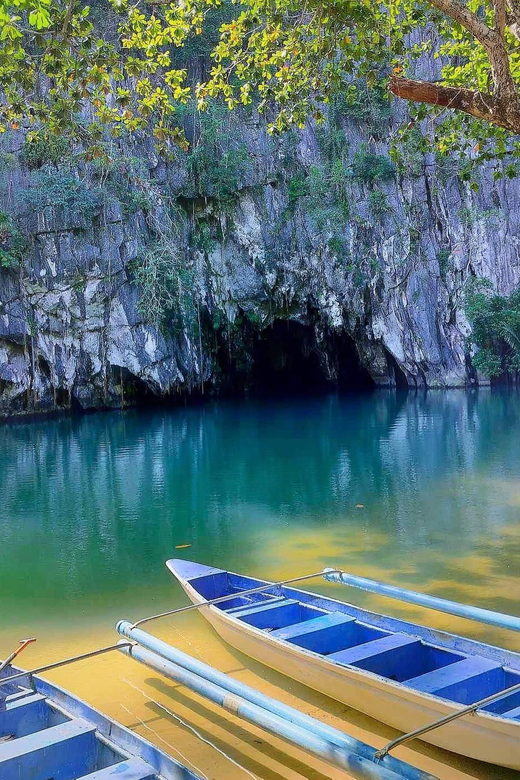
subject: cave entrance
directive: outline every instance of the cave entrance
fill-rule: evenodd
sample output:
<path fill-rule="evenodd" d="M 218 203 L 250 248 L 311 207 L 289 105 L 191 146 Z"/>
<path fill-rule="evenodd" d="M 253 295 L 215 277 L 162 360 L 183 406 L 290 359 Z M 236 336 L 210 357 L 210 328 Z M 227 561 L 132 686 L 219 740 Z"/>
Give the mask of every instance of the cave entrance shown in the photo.
<path fill-rule="evenodd" d="M 120 407 L 131 406 L 148 405 L 159 400 L 151 391 L 143 380 L 124 367 L 113 365 L 111 368 L 111 387 L 113 399 Z"/>
<path fill-rule="evenodd" d="M 369 373 L 360 363 L 354 342 L 347 334 L 335 335 L 326 338 L 323 344 L 317 344 L 314 326 L 294 321 L 275 320 L 272 326 L 257 334 L 253 341 L 251 353 L 251 372 L 248 378 L 248 386 L 251 392 L 262 394 L 314 394 L 333 389 L 346 390 L 366 390 L 374 387 L 374 383 Z"/>

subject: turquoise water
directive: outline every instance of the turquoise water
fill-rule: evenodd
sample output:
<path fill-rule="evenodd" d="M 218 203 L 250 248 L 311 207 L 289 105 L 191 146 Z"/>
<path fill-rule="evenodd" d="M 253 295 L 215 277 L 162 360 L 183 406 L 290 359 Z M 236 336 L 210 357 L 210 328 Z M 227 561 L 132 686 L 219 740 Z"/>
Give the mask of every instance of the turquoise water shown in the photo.
<path fill-rule="evenodd" d="M 275 577 L 291 576 L 334 565 L 489 607 L 520 613 L 517 595 L 520 578 L 520 397 L 517 392 L 433 392 L 422 394 L 379 392 L 364 396 L 279 400 L 211 402 L 203 406 L 103 413 L 80 417 L 3 424 L 0 430 L 0 611 L 5 625 L 31 627 L 52 623 L 67 624 L 77 618 L 91 625 L 110 624 L 118 617 L 134 618 L 182 600 L 163 564 L 166 558 L 177 555 L 244 572 Z"/>

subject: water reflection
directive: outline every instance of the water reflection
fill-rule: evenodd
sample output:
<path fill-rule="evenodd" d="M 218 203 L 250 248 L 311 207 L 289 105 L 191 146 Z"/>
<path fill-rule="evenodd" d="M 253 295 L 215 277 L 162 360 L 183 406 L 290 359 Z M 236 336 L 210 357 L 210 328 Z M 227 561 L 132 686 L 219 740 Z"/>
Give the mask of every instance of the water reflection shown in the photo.
<path fill-rule="evenodd" d="M 519 612 L 514 595 L 520 573 L 520 398 L 516 392 L 452 392 L 411 395 L 379 392 L 369 396 L 251 402 L 210 403 L 204 407 L 103 414 L 41 422 L 5 424 L 0 430 L 0 609 L 5 620 L 65 618 L 79 610 L 97 622 L 123 604 L 128 615 L 142 603 L 168 600 L 175 594 L 162 563 L 181 544 L 193 545 L 180 554 L 234 569 L 277 576 L 308 571 L 334 562 L 362 572 L 487 606 Z"/>

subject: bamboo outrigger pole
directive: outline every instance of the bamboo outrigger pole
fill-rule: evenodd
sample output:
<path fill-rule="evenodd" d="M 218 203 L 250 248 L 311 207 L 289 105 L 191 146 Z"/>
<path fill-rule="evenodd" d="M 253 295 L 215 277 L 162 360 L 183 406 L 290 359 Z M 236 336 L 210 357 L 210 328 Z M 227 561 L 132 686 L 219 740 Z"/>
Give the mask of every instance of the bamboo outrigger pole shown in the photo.
<path fill-rule="evenodd" d="M 324 569 L 323 574 L 325 580 L 346 585 L 369 592 L 456 616 L 498 627 L 520 632 L 520 617 L 510 615 L 456 602 L 390 585 L 335 569 Z"/>
<path fill-rule="evenodd" d="M 121 646 L 123 653 L 174 680 L 214 702 L 228 711 L 268 731 L 349 772 L 351 776 L 363 780 L 435 780 L 432 775 L 391 756 L 380 760 L 376 755 L 376 749 L 283 703 L 200 661 L 125 621 L 120 621 L 116 627 L 118 633 L 135 643 L 130 647 Z"/>

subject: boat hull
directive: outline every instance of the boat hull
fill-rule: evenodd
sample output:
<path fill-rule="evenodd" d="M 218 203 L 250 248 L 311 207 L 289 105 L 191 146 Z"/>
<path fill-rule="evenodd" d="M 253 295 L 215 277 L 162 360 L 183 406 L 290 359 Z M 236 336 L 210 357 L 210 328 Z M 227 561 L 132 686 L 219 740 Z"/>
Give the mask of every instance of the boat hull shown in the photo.
<path fill-rule="evenodd" d="M 261 630 L 237 620 L 214 606 L 201 607 L 200 611 L 222 639 L 241 652 L 271 668 L 402 732 L 409 732 L 459 710 L 461 706 L 428 694 L 422 694 L 379 676 L 330 662 L 324 657 L 282 641 Z M 479 711 L 424 735 L 424 741 L 447 750 L 478 760 L 497 765 L 520 770 L 520 723 Z M 193 604 L 205 601 L 188 580 L 182 578 L 172 569 Z"/>
<path fill-rule="evenodd" d="M 118 723 L 64 689 L 44 678 L 29 674 L 19 677 L 23 671 L 10 666 L 0 674 L 3 685 L 0 700 L 0 776 L 2 780 L 49 777 L 82 777 L 87 780 L 110 776 L 124 780 L 201 780 L 199 776 L 136 733 Z M 14 676 L 13 683 L 7 681 Z"/>

